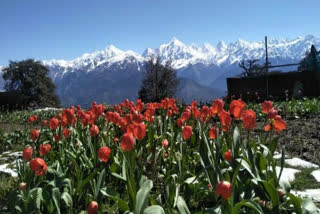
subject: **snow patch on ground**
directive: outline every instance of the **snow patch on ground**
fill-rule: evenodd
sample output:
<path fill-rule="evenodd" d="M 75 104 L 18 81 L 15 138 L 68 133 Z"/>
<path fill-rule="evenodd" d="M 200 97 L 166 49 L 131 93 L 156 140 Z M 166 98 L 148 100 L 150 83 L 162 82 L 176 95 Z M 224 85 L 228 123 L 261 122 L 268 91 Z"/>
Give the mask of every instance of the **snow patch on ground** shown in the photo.
<path fill-rule="evenodd" d="M 47 108 L 38 109 L 34 110 L 34 112 L 38 112 L 49 111 L 58 111 L 63 110 L 61 108 L 57 108 L 45 107 Z"/>
<path fill-rule="evenodd" d="M 315 178 L 317 181 L 318 182 L 320 182 L 320 170 L 316 170 L 311 173 Z"/>
<path fill-rule="evenodd" d="M 300 170 L 289 168 L 283 168 L 282 175 L 281 173 L 280 181 L 286 181 L 290 182 L 294 181 L 295 177 L 295 174 L 299 172 L 300 172 Z M 280 173 L 280 169 L 282 168 L 277 166 L 276 168 L 276 172 L 278 176 Z"/>
<path fill-rule="evenodd" d="M 278 153 L 274 153 L 276 154 L 272 157 L 277 160 L 278 160 L 282 158 L 282 154 Z M 288 158 L 287 154 L 286 156 L 285 154 L 285 158 Z"/>
<path fill-rule="evenodd" d="M 310 162 L 303 160 L 299 158 L 291 158 L 293 159 L 289 159 L 285 160 L 285 163 L 290 165 L 293 166 L 299 167 L 310 168 L 318 168 L 319 166 Z"/>
<path fill-rule="evenodd" d="M 307 197 L 311 198 L 314 202 L 320 202 L 320 189 L 308 189 L 304 191 L 293 191 L 292 190 L 293 194 L 297 195 L 301 197 Z"/>
<path fill-rule="evenodd" d="M 0 166 L 0 172 L 6 173 L 11 175 L 12 177 L 16 177 L 18 176 L 17 172 L 7 166 L 10 164 L 3 164 L 1 165 Z"/>

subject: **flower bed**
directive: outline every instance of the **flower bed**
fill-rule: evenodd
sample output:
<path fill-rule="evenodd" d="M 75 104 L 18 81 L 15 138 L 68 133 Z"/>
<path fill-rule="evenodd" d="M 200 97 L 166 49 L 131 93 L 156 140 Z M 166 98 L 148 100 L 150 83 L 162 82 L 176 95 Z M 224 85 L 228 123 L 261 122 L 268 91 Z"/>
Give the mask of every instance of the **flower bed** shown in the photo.
<path fill-rule="evenodd" d="M 286 124 L 270 101 L 265 101 L 260 110 L 264 116 L 265 132 L 256 139 L 250 136 L 256 125 L 256 112 L 246 108 L 246 104 L 240 100 L 233 100 L 228 110 L 225 109 L 223 100 L 215 99 L 211 106 L 202 106 L 200 109 L 195 101 L 190 106 L 177 106 L 174 99 L 167 98 L 158 103 L 145 104 L 138 99 L 136 104 L 127 100 L 115 106 L 113 111 L 105 111 L 104 106 L 93 103 L 90 110 L 82 110 L 81 107 L 65 109 L 54 117 L 42 122 L 41 130 L 32 129 L 23 154 L 23 162 L 18 162 L 18 175 L 19 189 L 12 192 L 9 207 L 13 213 L 30 213 L 38 211 L 42 213 L 77 213 L 81 212 L 96 213 L 121 213 L 129 211 L 136 214 L 159 213 L 272 213 L 292 212 L 301 213 L 316 210 L 311 200 L 298 198 L 290 193 L 290 183 L 279 181 L 284 163 L 284 148 L 280 161 L 281 168 L 278 176 L 276 172 L 277 161 L 273 157 L 277 144 L 277 138 L 271 138 L 270 132 L 278 133 L 287 128 Z M 28 119 L 30 123 L 37 122 L 38 118 L 34 115 Z"/>

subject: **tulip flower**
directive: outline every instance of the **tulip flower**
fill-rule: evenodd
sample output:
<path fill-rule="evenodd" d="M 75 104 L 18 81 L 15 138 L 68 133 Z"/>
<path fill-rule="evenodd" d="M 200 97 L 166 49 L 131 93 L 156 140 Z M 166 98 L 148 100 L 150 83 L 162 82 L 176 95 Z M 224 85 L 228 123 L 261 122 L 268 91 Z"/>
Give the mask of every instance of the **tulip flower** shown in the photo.
<path fill-rule="evenodd" d="M 47 170 L 47 166 L 44 160 L 40 158 L 35 158 L 30 161 L 30 166 L 31 170 L 35 173 L 36 176 L 40 176 L 44 175 Z"/>
<path fill-rule="evenodd" d="M 192 127 L 190 126 L 184 126 L 182 133 L 183 135 L 184 140 L 185 140 L 189 139 L 192 135 Z"/>
<path fill-rule="evenodd" d="M 101 147 L 100 149 L 99 147 L 98 154 L 99 159 L 103 162 L 108 162 L 108 161 L 111 151 L 109 147 Z"/>
<path fill-rule="evenodd" d="M 223 182 L 219 182 L 216 187 L 216 194 L 221 196 L 223 199 L 227 200 L 232 194 L 232 186 L 230 182 L 226 181 L 221 181 Z"/>
<path fill-rule="evenodd" d="M 22 158 L 24 161 L 28 161 L 32 158 L 33 150 L 32 148 L 28 146 L 28 147 L 25 148 L 23 152 Z"/>

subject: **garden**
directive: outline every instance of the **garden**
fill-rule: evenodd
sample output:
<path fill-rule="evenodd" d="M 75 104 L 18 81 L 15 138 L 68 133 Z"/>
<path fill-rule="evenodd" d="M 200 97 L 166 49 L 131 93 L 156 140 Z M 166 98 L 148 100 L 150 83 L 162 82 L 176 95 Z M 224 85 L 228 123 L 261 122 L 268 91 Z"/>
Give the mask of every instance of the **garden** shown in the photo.
<path fill-rule="evenodd" d="M 167 98 L 158 103 L 144 103 L 139 99 L 135 102 L 127 100 L 115 106 L 107 106 L 93 102 L 89 109 L 83 109 L 79 106 L 62 109 L 47 109 L 32 111 L 2 112 L 0 116 L 0 163 L 6 166 L 7 173 L 0 173 L 0 209 L 2 213 L 128 213 L 140 214 L 237 213 L 319 213 L 318 202 L 309 197 L 297 194 L 298 190 L 320 188 L 320 183 L 310 174 L 319 167 L 320 161 L 317 154 L 320 144 L 319 122 L 320 108 L 320 99 L 289 100 L 280 102 L 246 103 L 239 99 L 228 102 L 217 98 L 210 104 L 199 104 L 195 101 L 188 105 L 181 105 L 174 99 Z M 290 164 L 288 157 L 297 157 L 313 163 L 312 167 L 296 166 L 296 179 L 283 179 Z"/>

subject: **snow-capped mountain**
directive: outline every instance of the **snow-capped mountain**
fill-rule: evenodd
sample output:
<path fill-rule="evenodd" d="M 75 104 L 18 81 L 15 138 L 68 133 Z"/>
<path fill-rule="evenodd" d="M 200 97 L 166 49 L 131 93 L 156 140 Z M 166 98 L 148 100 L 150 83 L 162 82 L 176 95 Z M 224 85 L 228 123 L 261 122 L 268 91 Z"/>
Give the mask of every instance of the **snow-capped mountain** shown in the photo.
<path fill-rule="evenodd" d="M 244 59 L 260 59 L 261 65 L 264 61 L 265 55 L 265 47 L 264 40 L 260 41 L 251 42 L 240 39 L 232 43 L 228 44 L 222 41 L 215 45 L 207 43 L 200 46 L 194 44 L 186 45 L 174 37 L 169 43 L 160 45 L 158 48 L 147 48 L 142 55 L 132 51 L 123 51 L 111 45 L 104 50 L 100 50 L 89 54 L 85 54 L 80 57 L 70 61 L 62 60 L 56 60 L 42 61 L 50 69 L 50 75 L 57 87 L 57 92 L 61 99 L 63 105 L 85 104 L 89 103 L 94 99 L 99 102 L 116 103 L 121 101 L 125 98 L 135 99 L 140 85 L 145 63 L 150 57 L 160 56 L 162 63 L 171 62 L 173 68 L 177 69 L 179 77 L 183 78 L 182 84 L 193 84 L 193 88 L 197 87 L 194 94 L 188 90 L 188 97 L 201 98 L 206 99 L 215 98 L 209 96 L 208 89 L 210 87 L 214 96 L 221 96 L 226 89 L 226 77 L 238 75 L 241 70 L 238 66 L 239 62 Z M 313 43 L 318 50 L 320 47 L 320 39 L 310 35 L 297 37 L 296 39 L 268 39 L 268 46 L 269 60 L 272 64 L 295 63 L 300 61 L 310 49 Z M 209 97 L 203 97 L 199 93 L 204 92 L 204 88 Z M 183 98 L 185 93 L 179 90 L 178 94 Z M 181 90 L 186 90 L 186 85 L 181 85 Z M 219 90 L 211 89 L 218 88 Z"/>

